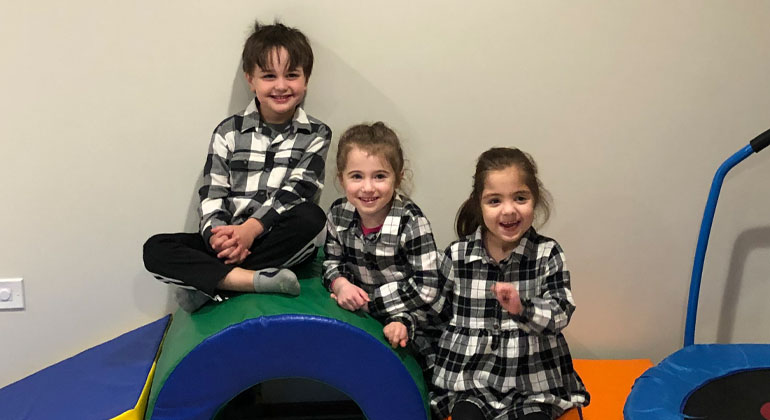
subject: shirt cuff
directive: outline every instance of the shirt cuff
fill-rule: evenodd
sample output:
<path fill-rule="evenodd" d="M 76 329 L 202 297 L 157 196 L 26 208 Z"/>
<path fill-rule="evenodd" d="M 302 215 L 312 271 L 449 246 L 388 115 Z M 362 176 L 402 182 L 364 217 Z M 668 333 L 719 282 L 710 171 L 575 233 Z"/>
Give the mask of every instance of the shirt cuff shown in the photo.
<path fill-rule="evenodd" d="M 512 315 L 512 318 L 518 322 L 523 323 L 527 323 L 533 318 L 535 311 L 534 303 L 530 300 L 521 299 L 522 311 L 520 315 Z"/>
<path fill-rule="evenodd" d="M 206 249 L 210 252 L 214 252 L 214 251 L 210 244 L 210 239 L 213 235 L 211 231 L 213 227 L 209 226 L 201 233 L 203 239 L 205 244 Z"/>
<path fill-rule="evenodd" d="M 353 284 L 349 276 L 337 270 L 336 271 L 325 274 L 323 278 L 325 287 L 328 291 L 332 293 L 334 292 L 332 287 L 334 283 L 338 278 L 342 277 L 346 279 Z M 327 283 L 327 279 L 329 279 Z"/>
<path fill-rule="evenodd" d="M 260 211 L 255 212 L 251 217 L 256 219 L 260 221 L 264 228 L 264 232 L 269 231 L 272 226 L 277 220 L 279 216 L 278 212 L 272 208 L 268 208 L 264 213 Z"/>
<path fill-rule="evenodd" d="M 387 315 L 387 309 L 384 303 L 384 299 L 381 297 L 374 297 L 368 304 L 369 313 L 373 315 Z"/>
<path fill-rule="evenodd" d="M 341 276 L 337 276 L 331 281 L 329 285 L 329 289 L 328 290 L 333 293 L 334 293 L 334 289 L 333 287 L 336 282 L 337 281 L 338 281 Z"/>

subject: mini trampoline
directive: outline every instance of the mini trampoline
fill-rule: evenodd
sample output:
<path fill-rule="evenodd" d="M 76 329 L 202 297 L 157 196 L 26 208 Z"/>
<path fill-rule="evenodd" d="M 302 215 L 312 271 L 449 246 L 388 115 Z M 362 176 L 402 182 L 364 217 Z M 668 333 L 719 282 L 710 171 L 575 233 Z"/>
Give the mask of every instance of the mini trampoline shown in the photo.
<path fill-rule="evenodd" d="M 656 366 L 648 370 L 636 381 L 626 402 L 624 413 L 626 420 L 653 420 L 686 419 L 717 420 L 770 420 L 770 344 L 694 344 L 695 326 L 700 286 L 706 250 L 719 194 L 724 179 L 728 171 L 753 153 L 757 153 L 770 144 L 770 130 L 767 130 L 726 160 L 718 169 L 713 179 L 700 230 L 691 279 L 683 348 L 663 360 Z"/>

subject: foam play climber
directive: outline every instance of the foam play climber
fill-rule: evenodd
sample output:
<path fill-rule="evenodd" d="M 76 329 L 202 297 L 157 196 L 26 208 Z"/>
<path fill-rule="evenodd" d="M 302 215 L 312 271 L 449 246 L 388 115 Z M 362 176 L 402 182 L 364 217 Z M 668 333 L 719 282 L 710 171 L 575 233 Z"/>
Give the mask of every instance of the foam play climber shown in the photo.
<path fill-rule="evenodd" d="M 255 384 L 279 378 L 302 378 L 320 381 L 345 393 L 354 401 L 369 420 L 415 419 L 420 420 L 429 418 L 426 390 L 420 367 L 412 356 L 402 349 L 393 351 L 382 335 L 382 325 L 370 317 L 340 309 L 320 283 L 320 258 L 297 271 L 303 292 L 297 297 L 269 294 L 242 294 L 219 304 L 209 304 L 191 315 L 178 310 L 168 331 L 148 402 L 146 419 L 212 419 L 234 397 Z"/>

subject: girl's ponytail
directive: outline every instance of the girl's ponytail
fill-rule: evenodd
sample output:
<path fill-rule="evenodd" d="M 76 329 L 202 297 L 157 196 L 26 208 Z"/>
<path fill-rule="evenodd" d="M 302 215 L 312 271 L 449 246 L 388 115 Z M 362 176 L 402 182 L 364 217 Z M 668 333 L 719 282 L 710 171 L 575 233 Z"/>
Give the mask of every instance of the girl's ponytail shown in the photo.
<path fill-rule="evenodd" d="M 455 223 L 456 232 L 459 238 L 472 234 L 482 223 L 482 217 L 480 209 L 480 204 L 473 194 L 461 205 L 461 206 L 457 213 Z"/>

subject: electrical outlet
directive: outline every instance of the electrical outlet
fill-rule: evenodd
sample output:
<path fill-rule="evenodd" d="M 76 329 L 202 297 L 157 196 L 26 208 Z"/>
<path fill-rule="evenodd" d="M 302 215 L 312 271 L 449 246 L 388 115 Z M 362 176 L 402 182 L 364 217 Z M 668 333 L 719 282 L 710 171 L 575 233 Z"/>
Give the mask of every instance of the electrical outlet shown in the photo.
<path fill-rule="evenodd" d="M 24 305 L 23 278 L 10 278 L 8 279 L 0 279 L 0 310 L 11 309 L 23 309 Z"/>

